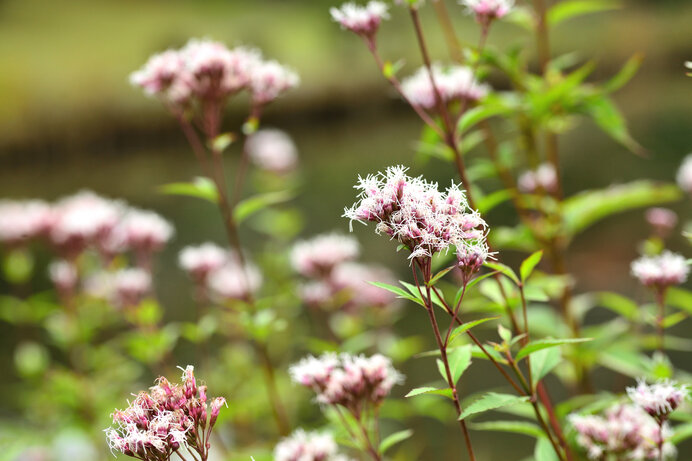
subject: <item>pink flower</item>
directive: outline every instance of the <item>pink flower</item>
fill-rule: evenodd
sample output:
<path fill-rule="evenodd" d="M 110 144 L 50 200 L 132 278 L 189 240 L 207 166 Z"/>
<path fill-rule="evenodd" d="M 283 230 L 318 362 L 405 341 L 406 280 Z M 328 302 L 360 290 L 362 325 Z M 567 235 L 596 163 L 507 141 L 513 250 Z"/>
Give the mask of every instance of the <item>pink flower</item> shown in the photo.
<path fill-rule="evenodd" d="M 275 61 L 262 61 L 253 66 L 251 77 L 250 86 L 253 102 L 257 105 L 264 105 L 276 99 L 285 92 L 299 85 L 300 79 L 297 73 Z"/>
<path fill-rule="evenodd" d="M 199 282 L 204 282 L 210 273 L 220 268 L 227 262 L 229 255 L 228 251 L 212 243 L 205 243 L 198 246 L 189 246 L 184 248 L 179 255 L 179 263 L 180 267 L 191 275 L 193 279 Z"/>
<path fill-rule="evenodd" d="M 692 193 L 692 154 L 685 157 L 677 173 L 677 181 L 679 185 L 682 190 L 688 193 Z"/>
<path fill-rule="evenodd" d="M 681 284 L 685 282 L 690 270 L 686 260 L 683 256 L 668 251 L 664 251 L 661 255 L 655 256 L 644 256 L 632 262 L 631 267 L 632 275 L 638 279 L 643 285 L 663 289 L 669 286 Z"/>
<path fill-rule="evenodd" d="M 152 284 L 151 275 L 147 271 L 137 268 L 121 269 L 114 274 L 113 284 L 114 290 L 114 301 L 117 305 L 126 307 L 129 306 L 134 306 L 140 303 L 143 298 L 151 291 Z"/>
<path fill-rule="evenodd" d="M 73 292 L 79 280 L 78 272 L 75 266 L 70 262 L 63 260 L 53 261 L 49 266 L 49 276 L 58 291 L 63 294 L 69 294 Z"/>
<path fill-rule="evenodd" d="M 170 223 L 155 212 L 136 209 L 132 207 L 126 214 L 120 223 L 116 232 L 119 232 L 123 241 L 127 247 L 133 249 L 135 252 L 148 254 L 162 249 L 165 244 L 171 239 L 174 234 L 174 228 Z"/>
<path fill-rule="evenodd" d="M 663 208 L 655 207 L 647 210 L 645 214 L 646 220 L 653 229 L 656 234 L 662 238 L 668 235 L 675 227 L 678 221 L 677 215 L 674 211 Z"/>
<path fill-rule="evenodd" d="M 276 446 L 274 452 L 274 461 L 348 461 L 345 457 L 338 455 L 338 447 L 331 434 L 314 432 L 309 432 L 299 429 L 289 436 L 281 440 Z"/>
<path fill-rule="evenodd" d="M 392 293 L 371 284 L 370 282 L 380 282 L 390 284 L 395 284 L 396 280 L 391 272 L 387 269 L 382 267 L 355 263 L 344 263 L 337 266 L 333 272 L 330 281 L 337 292 L 346 291 L 347 301 L 344 307 L 347 311 L 365 307 L 383 307 L 391 305 L 396 301 L 396 296 Z"/>
<path fill-rule="evenodd" d="M 139 70 L 130 75 L 130 81 L 132 85 L 141 87 L 147 95 L 158 96 L 167 101 L 179 104 L 186 102 L 189 98 L 191 91 L 190 84 L 190 80 L 185 68 L 185 61 L 180 52 L 173 50 L 167 50 L 167 51 L 151 56 L 145 65 Z"/>
<path fill-rule="evenodd" d="M 51 222 L 52 216 L 50 206 L 44 202 L 36 200 L 18 201 L 0 200 L 0 243 L 4 243 L 10 245 L 14 245 L 23 243 L 40 236 L 46 232 Z"/>
<path fill-rule="evenodd" d="M 510 12 L 514 5 L 514 0 L 460 0 L 459 4 L 466 7 L 471 13 L 475 15 L 477 21 L 481 24 L 486 25 L 496 19 L 500 19 Z"/>
<path fill-rule="evenodd" d="M 551 193 L 555 192 L 557 189 L 557 174 L 552 165 L 545 163 L 539 166 L 536 170 L 524 172 L 518 179 L 518 186 L 519 190 L 525 193 L 536 193 L 541 190 Z"/>
<path fill-rule="evenodd" d="M 223 300 L 233 299 L 240 300 L 246 299 L 253 293 L 258 290 L 262 283 L 262 276 L 257 267 L 247 262 L 243 268 L 236 255 L 229 255 L 229 258 L 224 265 L 210 273 L 207 280 L 207 285 L 212 295 Z"/>
<path fill-rule="evenodd" d="M 486 96 L 489 91 L 489 87 L 477 81 L 470 68 L 463 66 L 451 66 L 445 67 L 437 63 L 432 66 L 432 75 L 440 97 L 445 104 L 462 101 L 477 101 Z M 411 76 L 404 79 L 402 83 L 402 90 L 408 101 L 413 105 L 430 110 L 435 110 L 437 106 L 436 95 L 427 68 L 423 67 Z"/>
<path fill-rule="evenodd" d="M 480 270 L 484 263 L 490 257 L 488 245 L 483 241 L 479 241 L 468 244 L 466 243 L 457 245 L 457 263 L 462 272 L 465 282 L 468 282 L 473 274 Z"/>
<path fill-rule="evenodd" d="M 321 276 L 329 274 L 334 267 L 341 263 L 355 259 L 359 253 L 359 245 L 356 239 L 336 233 L 331 233 L 318 236 L 306 241 L 300 241 L 295 244 L 291 252 L 291 262 L 294 269 L 299 273 L 307 277 Z"/>
<path fill-rule="evenodd" d="M 384 2 L 376 1 L 371 1 L 364 6 L 360 6 L 352 2 L 346 3 L 338 8 L 331 8 L 330 13 L 334 21 L 338 22 L 343 29 L 349 30 L 357 34 L 371 39 L 376 33 L 382 21 L 389 18 L 388 11 L 388 7 Z"/>
<path fill-rule="evenodd" d="M 627 387 L 627 393 L 633 403 L 659 421 L 664 421 L 684 401 L 689 397 L 689 392 L 686 385 L 678 385 L 675 381 L 663 380 L 649 386 L 644 380 L 639 380 L 636 387 Z"/>
<path fill-rule="evenodd" d="M 281 174 L 290 171 L 296 166 L 298 158 L 296 147 L 291 138 L 285 132 L 275 129 L 263 129 L 252 135 L 247 141 L 246 146 L 249 157 L 255 165 L 264 170 Z"/>

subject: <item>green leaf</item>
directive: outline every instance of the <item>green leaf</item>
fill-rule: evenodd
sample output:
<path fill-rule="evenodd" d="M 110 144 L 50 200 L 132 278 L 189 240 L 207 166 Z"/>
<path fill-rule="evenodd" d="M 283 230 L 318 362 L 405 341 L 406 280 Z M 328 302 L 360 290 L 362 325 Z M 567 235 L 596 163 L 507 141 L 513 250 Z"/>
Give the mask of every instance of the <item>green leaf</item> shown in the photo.
<path fill-rule="evenodd" d="M 641 66 L 644 57 L 640 54 L 636 54 L 629 59 L 617 74 L 608 81 L 602 86 L 602 89 L 607 92 L 613 92 L 621 88 L 632 79 Z"/>
<path fill-rule="evenodd" d="M 455 328 L 450 336 L 450 342 L 460 335 L 464 333 L 470 329 L 476 326 L 491 320 L 496 320 L 500 318 L 500 315 L 495 317 L 491 317 L 467 322 Z"/>
<path fill-rule="evenodd" d="M 394 63 L 390 61 L 385 61 L 383 68 L 383 74 L 385 78 L 389 79 L 395 76 L 398 72 L 402 68 L 404 64 L 404 60 L 400 60 Z"/>
<path fill-rule="evenodd" d="M 633 152 L 639 154 L 643 154 L 643 149 L 631 136 L 628 130 L 625 119 L 611 100 L 604 96 L 594 96 L 587 101 L 585 107 L 585 112 L 607 135 Z"/>
<path fill-rule="evenodd" d="M 448 358 L 450 369 L 454 383 L 456 384 L 466 369 L 471 365 L 472 347 L 471 345 L 465 345 L 451 350 L 448 354 Z"/>
<path fill-rule="evenodd" d="M 542 437 L 537 439 L 534 451 L 534 461 L 559 461 L 559 458 L 547 437 Z"/>
<path fill-rule="evenodd" d="M 471 424 L 470 427 L 475 430 L 494 431 L 507 432 L 528 435 L 537 438 L 545 436 L 541 428 L 535 424 L 525 421 L 489 421 L 491 422 L 475 423 Z"/>
<path fill-rule="evenodd" d="M 433 276 L 429 282 L 427 282 L 428 287 L 429 286 L 434 286 L 438 280 L 448 273 L 450 271 L 456 267 L 457 266 L 453 265 L 443 269 Z"/>
<path fill-rule="evenodd" d="M 688 314 L 685 312 L 677 312 L 664 318 L 662 324 L 663 328 L 669 328 L 679 323 L 687 318 Z"/>
<path fill-rule="evenodd" d="M 557 339 L 542 339 L 530 342 L 525 346 L 520 349 L 515 358 L 516 362 L 539 350 L 560 346 L 566 344 L 572 344 L 585 342 L 593 340 L 590 338 L 579 338 Z"/>
<path fill-rule="evenodd" d="M 409 298 L 412 296 L 406 291 L 400 287 L 381 282 L 371 281 L 368 283 L 376 287 L 384 289 L 388 291 L 397 295 L 402 298 Z"/>
<path fill-rule="evenodd" d="M 232 133 L 223 133 L 215 138 L 210 142 L 210 146 L 214 151 L 222 153 L 233 143 L 235 139 L 235 135 Z"/>
<path fill-rule="evenodd" d="M 405 395 L 405 398 L 413 397 L 418 395 L 427 394 L 432 393 L 430 392 L 438 391 L 438 389 L 434 387 L 418 387 L 420 388 L 415 388 Z"/>
<path fill-rule="evenodd" d="M 505 114 L 511 111 L 511 109 L 504 105 L 498 104 L 484 104 L 466 111 L 460 119 L 458 125 L 458 130 L 462 133 L 479 123 L 493 116 Z"/>
<path fill-rule="evenodd" d="M 681 197 L 681 191 L 673 184 L 659 184 L 646 180 L 641 180 L 622 185 L 612 186 L 605 189 L 586 191 L 569 198 L 563 202 L 563 217 L 565 226 L 568 233 L 573 236 L 599 221 L 611 215 L 633 209 L 651 206 L 677 200 Z"/>
<path fill-rule="evenodd" d="M 575 17 L 591 13 L 616 9 L 620 7 L 619 3 L 607 0 L 566 0 L 558 3 L 549 9 L 547 16 L 547 21 L 550 26 L 555 26 L 562 22 Z"/>
<path fill-rule="evenodd" d="M 639 306 L 633 301 L 628 298 L 617 293 L 609 292 L 601 292 L 596 295 L 599 304 L 604 307 L 615 312 L 625 318 L 632 320 L 637 317 L 639 310 Z"/>
<path fill-rule="evenodd" d="M 681 309 L 691 314 L 692 314 L 692 292 L 681 288 L 674 287 L 670 287 L 667 291 L 667 295 L 666 297 L 667 303 L 671 305 Z"/>
<path fill-rule="evenodd" d="M 532 273 L 534 269 L 538 264 L 540 262 L 543 255 L 543 249 L 533 253 L 521 263 L 520 270 L 521 281 L 525 283 Z"/>
<path fill-rule="evenodd" d="M 544 349 L 534 352 L 531 357 L 531 374 L 534 385 L 535 385 L 552 371 L 562 361 L 560 348 L 547 348 L 549 349 Z"/>
<path fill-rule="evenodd" d="M 3 270 L 6 280 L 13 284 L 21 284 L 26 282 L 30 279 L 34 269 L 34 259 L 32 253 L 26 249 L 18 248 L 8 252 L 3 261 Z"/>
<path fill-rule="evenodd" d="M 294 193 L 290 191 L 279 191 L 254 196 L 244 200 L 237 204 L 233 212 L 236 222 L 240 223 L 253 214 L 269 206 L 283 203 L 290 200 L 294 197 Z"/>
<path fill-rule="evenodd" d="M 487 195 L 482 198 L 476 203 L 478 211 L 482 214 L 484 214 L 490 211 L 497 206 L 511 199 L 512 195 L 510 191 L 503 189 L 504 190 L 499 190 Z"/>
<path fill-rule="evenodd" d="M 178 195 L 194 197 L 203 199 L 215 204 L 218 204 L 218 192 L 213 181 L 205 177 L 195 177 L 192 182 L 171 183 L 163 185 L 158 188 L 159 192 L 168 195 Z"/>
<path fill-rule="evenodd" d="M 413 430 L 407 429 L 392 434 L 388 436 L 380 443 L 379 450 L 382 455 L 389 449 L 395 445 L 409 438 L 413 435 Z"/>
<path fill-rule="evenodd" d="M 529 397 L 521 397 L 513 395 L 490 392 L 486 394 L 466 407 L 462 412 L 458 419 L 463 420 L 469 416 L 504 407 L 524 402 L 529 400 Z"/>
<path fill-rule="evenodd" d="M 673 428 L 673 433 L 668 439 L 668 441 L 675 445 L 676 445 L 686 440 L 692 436 L 692 423 L 682 424 L 677 426 Z"/>
<path fill-rule="evenodd" d="M 401 285 L 405 287 L 410 292 L 412 296 L 418 300 L 418 302 L 425 306 L 425 304 L 422 299 L 418 289 L 415 285 L 402 281 L 400 281 Z M 435 304 L 442 308 L 446 310 L 442 301 L 436 293 L 432 290 L 431 295 L 433 304 Z"/>
<path fill-rule="evenodd" d="M 520 285 L 520 280 L 511 268 L 501 263 L 497 262 L 488 261 L 483 265 L 504 275 L 513 281 L 517 286 Z"/>

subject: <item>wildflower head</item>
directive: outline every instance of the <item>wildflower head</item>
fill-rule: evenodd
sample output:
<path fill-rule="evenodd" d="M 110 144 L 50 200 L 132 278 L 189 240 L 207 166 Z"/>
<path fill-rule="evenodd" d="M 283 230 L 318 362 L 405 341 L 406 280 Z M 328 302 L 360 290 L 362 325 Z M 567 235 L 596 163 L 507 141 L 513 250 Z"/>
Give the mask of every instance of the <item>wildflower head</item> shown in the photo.
<path fill-rule="evenodd" d="M 389 167 L 384 173 L 359 179 L 356 189 L 360 190 L 359 199 L 351 208 L 345 210 L 344 216 L 355 221 L 369 221 L 377 223 L 376 232 L 384 234 L 406 246 L 411 252 L 410 259 L 419 258 L 429 258 L 436 253 L 446 251 L 451 248 L 485 241 L 486 224 L 477 212 L 470 209 L 464 193 L 454 184 L 444 192 L 440 192 L 436 183 L 429 183 L 421 177 L 413 178 L 406 174 L 406 167 Z"/>
<path fill-rule="evenodd" d="M 185 67 L 185 61 L 180 53 L 174 50 L 168 50 L 151 56 L 142 68 L 130 75 L 130 83 L 143 89 L 146 94 L 159 97 L 166 102 L 182 106 L 189 99 L 191 91 L 189 76 Z"/>
<path fill-rule="evenodd" d="M 8 245 L 19 245 L 44 234 L 50 225 L 52 216 L 50 207 L 47 203 L 36 200 L 18 201 L 4 200 L 0 200 L 0 243 Z"/>
<path fill-rule="evenodd" d="M 262 276 L 257 267 L 250 263 L 241 264 L 237 255 L 230 254 L 228 259 L 224 265 L 213 271 L 209 275 L 207 281 L 207 286 L 213 297 L 223 300 L 247 300 L 254 292 L 258 290 L 262 283 Z"/>
<path fill-rule="evenodd" d="M 296 147 L 291 138 L 283 131 L 276 129 L 263 129 L 252 135 L 247 141 L 246 146 L 248 155 L 255 165 L 264 170 L 280 174 L 285 173 L 295 168 L 298 159 Z"/>
<path fill-rule="evenodd" d="M 369 357 L 344 354 L 338 355 L 327 353 L 318 358 L 314 357 L 307 357 L 291 367 L 290 372 L 292 378 L 295 382 L 315 391 L 317 401 L 321 404 L 342 406 L 355 415 L 359 414 L 366 404 L 380 405 L 389 393 L 394 385 L 402 381 L 402 376 L 393 368 L 389 359 L 379 354 Z"/>
<path fill-rule="evenodd" d="M 664 238 L 670 234 L 677 224 L 678 220 L 677 214 L 673 211 L 665 208 L 654 207 L 647 210 L 645 214 L 646 220 L 653 230 L 655 234 L 662 238 Z"/>
<path fill-rule="evenodd" d="M 332 435 L 328 433 L 309 432 L 299 429 L 289 436 L 281 440 L 276 446 L 274 452 L 274 457 L 275 461 L 331 461 L 346 460 L 342 456 L 338 455 L 338 447 Z"/>
<path fill-rule="evenodd" d="M 77 269 L 73 263 L 63 260 L 59 260 L 51 263 L 48 268 L 49 276 L 56 289 L 62 296 L 69 295 L 74 292 L 74 290 L 79 280 L 79 277 Z"/>
<path fill-rule="evenodd" d="M 677 173 L 677 177 L 676 177 L 678 184 L 682 190 L 688 193 L 692 194 L 692 154 L 688 154 L 684 159 Z"/>
<path fill-rule="evenodd" d="M 643 285 L 661 290 L 673 285 L 677 285 L 685 282 L 690 270 L 686 260 L 683 256 L 667 251 L 666 251 L 657 256 L 644 256 L 632 262 L 631 267 L 632 275 L 638 279 Z"/>
<path fill-rule="evenodd" d="M 666 458 L 675 454 L 675 446 L 664 440 L 672 434 L 670 428 L 666 423 L 659 432 L 659 426 L 646 412 L 634 405 L 615 405 L 605 411 L 604 415 L 583 415 L 573 414 L 568 417 L 568 421 L 576 433 L 576 442 L 586 453 L 589 459 L 597 460 L 606 459 L 610 456 L 627 456 L 622 459 L 642 460 L 652 460 L 659 459 L 659 440 L 661 441 L 663 454 Z M 663 440 L 659 439 L 662 432 Z"/>
<path fill-rule="evenodd" d="M 149 272 L 139 268 L 130 268 L 128 269 L 123 269 L 115 273 L 113 277 L 113 300 L 118 306 L 125 307 L 134 306 L 138 305 L 147 294 L 151 291 L 152 283 L 151 276 Z"/>
<path fill-rule="evenodd" d="M 500 19 L 510 12 L 514 5 L 514 0 L 459 0 L 459 4 L 466 7 L 469 12 L 475 16 L 477 22 L 483 26 L 488 26 L 493 20 Z"/>
<path fill-rule="evenodd" d="M 457 245 L 457 249 L 456 253 L 457 259 L 457 264 L 462 273 L 463 278 L 465 282 L 468 282 L 475 273 L 479 271 L 489 256 L 489 249 L 487 245 L 483 240 L 466 244 Z"/>
<path fill-rule="evenodd" d="M 134 250 L 136 254 L 148 255 L 156 251 L 160 251 L 167 242 L 171 239 L 174 234 L 174 228 L 169 222 L 155 212 L 135 209 L 131 208 L 127 213 L 122 220 L 116 232 L 120 234 L 122 240 L 128 248 Z"/>
<path fill-rule="evenodd" d="M 209 446 L 200 442 L 209 436 L 204 434 L 205 428 L 213 426 L 208 416 L 205 386 L 198 386 L 195 379 L 193 367 L 184 368 L 182 384 L 172 384 L 164 377 L 159 378 L 156 385 L 150 388 L 148 392 L 140 392 L 125 410 L 117 410 L 112 414 L 113 425 L 105 430 L 107 440 L 112 451 L 120 452 L 128 456 L 147 461 L 169 459 L 171 453 L 180 449 L 198 453 L 202 459 L 207 459 Z M 212 404 L 212 414 L 218 405 L 219 400 L 215 399 Z"/>
<path fill-rule="evenodd" d="M 359 244 L 355 238 L 335 233 L 330 233 L 317 236 L 309 240 L 296 242 L 291 252 L 291 262 L 294 269 L 303 276 L 310 277 L 323 276 L 327 275 L 339 264 L 355 259 L 359 253 Z"/>
<path fill-rule="evenodd" d="M 334 21 L 339 23 L 343 29 L 348 30 L 366 38 L 371 39 L 375 36 L 383 19 L 389 19 L 388 11 L 388 7 L 384 2 L 378 1 L 369 1 L 366 5 L 362 6 L 352 2 L 345 3 L 339 8 L 331 8 L 330 13 Z"/>
<path fill-rule="evenodd" d="M 431 74 L 425 66 L 421 68 L 411 76 L 406 78 L 402 82 L 402 90 L 407 99 L 412 105 L 431 110 L 437 109 L 437 97 L 435 93 L 435 87 L 443 103 L 448 104 L 455 102 L 469 101 L 474 102 L 486 96 L 489 91 L 489 87 L 478 82 L 470 68 L 465 66 L 443 66 L 436 63 L 431 66 L 432 76 L 435 84 L 434 88 L 431 79 Z"/>
<path fill-rule="evenodd" d="M 552 165 L 544 163 L 534 170 L 524 172 L 518 179 L 518 187 L 521 192 L 528 193 L 536 193 L 542 190 L 546 192 L 553 193 L 557 190 L 557 173 Z"/>
<path fill-rule="evenodd" d="M 228 251 L 212 243 L 208 242 L 197 246 L 189 246 L 184 248 L 179 254 L 179 265 L 185 271 L 194 279 L 196 283 L 204 283 L 210 273 L 222 267 L 228 261 Z"/>
<path fill-rule="evenodd" d="M 276 99 L 285 92 L 296 87 L 300 84 L 300 79 L 297 73 L 291 69 L 273 60 L 271 61 L 261 61 L 253 67 L 250 87 L 253 103 L 258 106 L 266 105 Z"/>
<path fill-rule="evenodd" d="M 639 380 L 636 386 L 627 388 L 628 395 L 634 404 L 640 408 L 660 422 L 665 421 L 674 410 L 685 400 L 689 397 L 689 392 L 686 385 L 678 385 L 675 381 L 663 380 L 649 385 L 643 380 Z"/>

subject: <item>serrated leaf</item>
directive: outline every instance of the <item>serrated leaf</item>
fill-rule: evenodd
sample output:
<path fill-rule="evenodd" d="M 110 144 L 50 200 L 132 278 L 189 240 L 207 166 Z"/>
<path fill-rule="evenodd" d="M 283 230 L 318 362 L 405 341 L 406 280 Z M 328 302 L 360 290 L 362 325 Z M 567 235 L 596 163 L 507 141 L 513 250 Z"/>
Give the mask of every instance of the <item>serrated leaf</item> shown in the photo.
<path fill-rule="evenodd" d="M 535 424 L 524 421 L 488 421 L 490 422 L 474 423 L 469 426 L 475 430 L 494 431 L 507 432 L 528 435 L 537 438 L 545 436 L 541 428 Z"/>
<path fill-rule="evenodd" d="M 392 434 L 388 436 L 380 443 L 379 450 L 382 455 L 389 449 L 395 445 L 409 438 L 413 435 L 413 430 L 407 429 Z"/>
<path fill-rule="evenodd" d="M 520 285 L 520 280 L 511 268 L 501 263 L 497 262 L 488 261 L 484 263 L 484 267 L 485 266 L 500 273 L 504 275 L 513 281 L 516 285 Z"/>
<path fill-rule="evenodd" d="M 513 395 L 490 392 L 486 394 L 466 407 L 462 412 L 458 419 L 461 420 L 466 418 L 472 415 L 482 413 L 529 400 L 529 397 L 525 396 L 521 397 Z"/>
<path fill-rule="evenodd" d="M 438 391 L 438 389 L 434 387 L 418 387 L 420 388 L 415 388 L 413 389 L 405 395 L 405 398 L 413 397 L 418 395 L 427 394 L 432 393 L 430 392 Z"/>
<path fill-rule="evenodd" d="M 594 338 L 568 338 L 566 339 L 542 339 L 530 342 L 525 346 L 520 349 L 515 358 L 516 362 L 537 351 L 544 349 L 555 347 L 567 344 L 575 344 L 590 341 Z"/>
<path fill-rule="evenodd" d="M 550 8 L 547 14 L 547 21 L 550 26 L 555 26 L 566 20 L 579 16 L 591 13 L 616 9 L 620 7 L 620 3 L 606 0 L 566 0 L 558 3 Z"/>
<path fill-rule="evenodd" d="M 455 328 L 450 336 L 450 342 L 460 335 L 464 333 L 470 329 L 476 326 L 491 320 L 496 320 L 500 318 L 499 316 L 494 316 L 496 317 L 491 317 L 467 322 Z"/>
<path fill-rule="evenodd" d="M 290 191 L 277 191 L 250 197 L 238 203 L 234 210 L 234 217 L 237 223 L 241 223 L 242 222 L 253 214 L 256 213 L 269 206 L 283 203 L 290 200 L 294 197 L 294 193 Z"/>
<path fill-rule="evenodd" d="M 178 195 L 194 197 L 203 199 L 215 204 L 218 204 L 218 192 L 213 181 L 205 177 L 197 177 L 191 182 L 172 183 L 163 185 L 158 188 L 159 192 L 168 195 Z"/>
<path fill-rule="evenodd" d="M 520 270 L 520 274 L 522 282 L 526 282 L 526 281 L 530 276 L 535 268 L 541 260 L 543 255 L 543 249 L 533 253 L 521 263 Z"/>
<path fill-rule="evenodd" d="M 448 358 L 450 369 L 454 383 L 456 384 L 466 369 L 471 365 L 472 347 L 471 345 L 465 345 L 451 350 L 448 354 Z"/>
<path fill-rule="evenodd" d="M 638 208 L 647 207 L 680 199 L 681 195 L 679 188 L 673 184 L 657 184 L 651 181 L 643 180 L 622 185 L 612 186 L 605 189 L 586 191 L 567 199 L 563 203 L 563 218 L 567 233 L 573 236 L 595 223 L 611 215 Z"/>

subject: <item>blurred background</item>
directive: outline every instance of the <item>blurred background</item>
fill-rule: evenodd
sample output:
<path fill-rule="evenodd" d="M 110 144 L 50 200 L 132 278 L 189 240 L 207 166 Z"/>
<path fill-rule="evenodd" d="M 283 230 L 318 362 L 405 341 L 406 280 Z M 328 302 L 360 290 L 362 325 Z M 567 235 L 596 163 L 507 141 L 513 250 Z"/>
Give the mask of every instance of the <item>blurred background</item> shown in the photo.
<path fill-rule="evenodd" d="M 454 173 L 447 164 L 417 159 L 415 146 L 422 127 L 412 112 L 391 92 L 360 40 L 342 31 L 328 17 L 331 0 L 110 0 L 92 1 L 0 0 L 0 198 L 40 198 L 52 200 L 84 188 L 157 211 L 174 223 L 177 237 L 162 255 L 157 267 L 157 288 L 168 320 L 189 318 L 192 306 L 188 285 L 175 260 L 181 246 L 206 240 L 224 241 L 218 212 L 208 203 L 158 194 L 158 185 L 187 180 L 200 172 L 177 125 L 156 100 L 146 98 L 128 84 L 128 75 L 143 64 L 152 53 L 183 45 L 190 37 L 208 37 L 233 45 L 251 45 L 261 48 L 265 55 L 293 67 L 302 77 L 302 86 L 269 107 L 263 125 L 278 127 L 292 134 L 300 152 L 300 192 L 295 205 L 303 210 L 305 236 L 335 229 L 347 231 L 348 222 L 340 217 L 344 206 L 352 204 L 356 175 L 374 172 L 394 163 L 410 165 L 445 184 Z M 647 157 L 634 156 L 587 122 L 560 139 L 566 194 L 643 177 L 671 182 L 682 158 L 692 150 L 692 79 L 685 76 L 683 61 L 692 59 L 692 2 L 685 0 L 623 0 L 621 10 L 586 16 L 566 23 L 552 39 L 553 55 L 575 52 L 580 60 L 595 60 L 598 68 L 591 78 L 600 81 L 614 74 L 629 57 L 640 52 L 644 57 L 643 66 L 633 81 L 615 96 L 628 121 L 633 135 L 647 150 Z M 577 291 L 608 288 L 615 291 L 639 290 L 629 275 L 629 263 L 636 255 L 636 245 L 648 233 L 641 210 L 610 219 L 582 235 L 571 248 L 569 265 L 578 276 Z M 382 54 L 390 60 L 405 59 L 404 75 L 420 66 L 413 33 L 402 11 L 393 10 L 393 20 L 383 26 L 379 38 Z M 0 414 L 12 415 L 5 388 L 13 381 L 12 330 L 0 322 L 0 389 Z M 368 260 L 380 261 L 404 273 L 408 268 L 387 243 L 369 230 L 355 229 Z M 517 26 L 501 23 L 491 32 L 491 46 L 521 45 L 534 49 L 529 37 Z M 446 61 L 447 51 L 432 11 L 422 11 L 435 58 Z M 452 1 L 448 4 L 462 41 L 476 41 L 478 27 Z M 506 207 L 498 207 L 487 218 L 490 224 L 514 220 Z M 245 106 L 230 107 L 227 120 L 231 126 L 242 120 Z M 672 205 L 683 219 L 692 217 L 687 201 Z M 256 234 L 248 229 L 244 239 L 252 248 Z M 489 443 L 494 435 L 477 434 L 480 443 Z M 226 159 L 232 167 L 238 152 L 231 150 Z M 683 451 L 680 460 L 692 457 Z"/>

